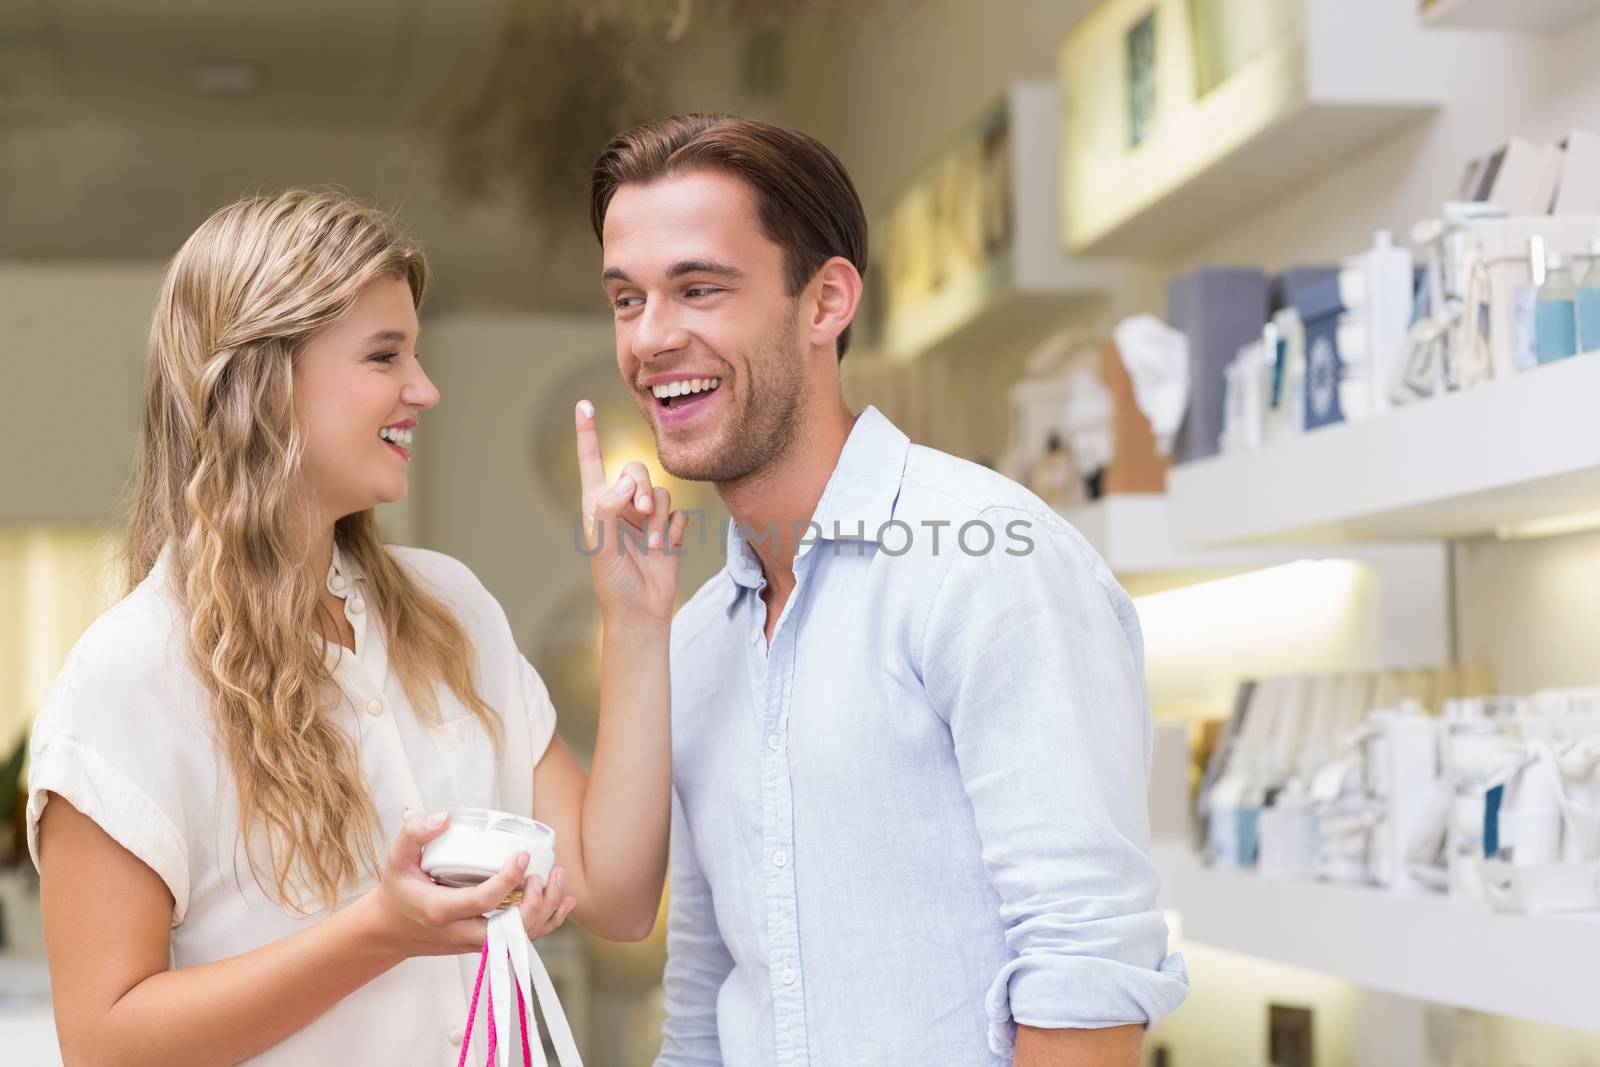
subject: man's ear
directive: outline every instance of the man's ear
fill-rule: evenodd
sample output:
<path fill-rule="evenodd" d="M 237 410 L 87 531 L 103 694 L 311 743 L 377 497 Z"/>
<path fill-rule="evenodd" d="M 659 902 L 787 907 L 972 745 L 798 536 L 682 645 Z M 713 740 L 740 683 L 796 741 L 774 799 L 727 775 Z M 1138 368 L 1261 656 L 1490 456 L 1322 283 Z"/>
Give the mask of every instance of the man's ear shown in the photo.
<path fill-rule="evenodd" d="M 851 324 L 860 303 L 863 285 L 862 278 L 854 265 L 844 258 L 836 256 L 823 263 L 811 284 L 813 310 L 809 322 L 807 340 L 811 346 L 835 349 L 839 335 Z"/>

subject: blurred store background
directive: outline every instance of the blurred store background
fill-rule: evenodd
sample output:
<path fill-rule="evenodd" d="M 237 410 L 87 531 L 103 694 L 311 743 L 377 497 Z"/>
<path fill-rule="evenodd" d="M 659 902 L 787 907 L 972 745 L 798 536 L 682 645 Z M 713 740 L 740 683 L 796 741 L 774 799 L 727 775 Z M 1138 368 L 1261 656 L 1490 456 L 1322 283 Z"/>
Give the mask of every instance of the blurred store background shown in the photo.
<path fill-rule="evenodd" d="M 611 130 L 673 110 L 731 110 L 803 128 L 834 148 L 853 175 L 874 222 L 866 325 L 844 363 L 851 406 L 878 405 L 916 440 L 992 465 L 1029 485 L 1083 530 L 1138 599 L 1160 736 L 1152 778 L 1152 819 L 1176 944 L 1190 960 L 1194 996 L 1147 1040 L 1147 1062 L 1165 1067 L 1573 1067 L 1600 1063 L 1594 963 L 1600 953 L 1600 214 L 1600 0 L 512 0 L 277 0 L 3 0 L 0 4 L 0 364 L 10 404 L 0 427 L 0 827 L 0 973 L 0 1061 L 55 1063 L 34 873 L 20 842 L 25 732 L 69 646 L 119 588 L 111 565 L 137 424 L 144 335 L 164 260 L 214 207 L 254 190 L 333 183 L 395 212 L 427 246 L 437 282 L 424 308 L 422 347 L 444 399 L 419 441 L 412 496 L 383 516 L 390 538 L 458 555 L 490 586 L 555 695 L 566 739 L 581 752 L 593 745 L 599 634 L 585 569 L 574 562 L 570 404 L 596 398 L 611 458 L 650 455 L 650 439 L 615 380 L 611 329 L 583 204 L 582 173 Z M 568 930 L 542 945 L 590 1063 L 647 1065 L 658 1044 L 662 931 L 643 945 L 602 945 Z M 686 591 L 720 566 L 714 535 L 692 553 Z M 705 487 L 678 486 L 688 503 L 718 511 Z"/>

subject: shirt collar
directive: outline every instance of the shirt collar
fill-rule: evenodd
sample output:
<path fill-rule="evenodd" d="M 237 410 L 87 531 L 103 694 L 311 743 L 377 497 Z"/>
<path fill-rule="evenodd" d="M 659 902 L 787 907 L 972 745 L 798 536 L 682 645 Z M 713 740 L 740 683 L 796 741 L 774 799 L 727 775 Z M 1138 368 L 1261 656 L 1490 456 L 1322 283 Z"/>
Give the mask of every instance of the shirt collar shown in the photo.
<path fill-rule="evenodd" d="M 817 541 L 854 540 L 877 543 L 883 527 L 892 519 L 910 446 L 910 439 L 873 406 L 868 406 L 857 418 L 811 520 L 813 527 L 805 534 L 809 540 L 798 549 L 797 557 L 804 556 Z M 758 590 L 764 580 L 760 560 L 735 521 L 730 521 L 727 542 L 727 569 L 736 586 Z"/>
<path fill-rule="evenodd" d="M 764 580 L 764 574 L 759 558 L 740 530 L 737 520 L 729 520 L 726 549 L 727 571 L 737 586 L 756 590 L 760 589 Z"/>
<path fill-rule="evenodd" d="M 331 559 L 326 581 L 328 591 L 342 598 L 350 592 L 352 583 L 365 578 L 360 568 L 354 559 L 343 554 L 336 539 L 332 547 Z"/>
<path fill-rule="evenodd" d="M 903 476 L 910 445 L 909 439 L 874 407 L 869 406 L 859 415 L 816 509 L 813 521 L 821 530 L 811 532 L 820 540 L 859 540 L 877 544 L 883 527 L 892 519 Z M 810 546 L 801 546 L 801 555 Z"/>
<path fill-rule="evenodd" d="M 332 548 L 332 555 L 326 581 L 328 589 L 341 597 L 349 590 L 349 583 L 364 579 L 364 574 L 354 559 L 344 556 L 336 541 Z M 167 581 L 172 564 L 173 545 L 169 542 L 164 544 L 153 563 L 148 575 L 158 581 Z M 340 578 L 343 584 L 334 582 L 336 577 Z"/>

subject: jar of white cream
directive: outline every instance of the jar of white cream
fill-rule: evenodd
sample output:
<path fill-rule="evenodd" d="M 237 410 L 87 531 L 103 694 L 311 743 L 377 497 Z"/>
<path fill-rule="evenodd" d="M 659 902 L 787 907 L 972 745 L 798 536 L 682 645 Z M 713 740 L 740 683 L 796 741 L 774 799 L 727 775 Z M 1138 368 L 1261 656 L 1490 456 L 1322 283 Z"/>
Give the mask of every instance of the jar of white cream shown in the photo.
<path fill-rule="evenodd" d="M 530 818 L 489 809 L 465 807 L 450 809 L 450 821 L 446 829 L 424 847 L 421 862 L 422 870 L 440 885 L 464 887 L 480 884 L 494 875 L 519 852 L 526 851 L 531 858 L 524 876 L 537 876 L 543 881 L 548 879 L 555 860 L 555 833 L 551 828 Z"/>

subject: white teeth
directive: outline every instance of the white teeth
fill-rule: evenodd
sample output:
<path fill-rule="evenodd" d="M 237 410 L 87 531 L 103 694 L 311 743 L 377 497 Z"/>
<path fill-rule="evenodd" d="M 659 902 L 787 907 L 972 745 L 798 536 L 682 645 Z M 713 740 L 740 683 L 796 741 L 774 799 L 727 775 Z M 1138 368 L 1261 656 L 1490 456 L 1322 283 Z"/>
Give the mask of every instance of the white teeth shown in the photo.
<path fill-rule="evenodd" d="M 411 445 L 413 438 L 413 432 L 410 428 L 406 429 L 384 427 L 379 429 L 379 435 L 381 439 L 402 445 Z"/>
<path fill-rule="evenodd" d="M 720 378 L 704 378 L 698 379 L 680 380 L 664 384 L 653 386 L 652 391 L 656 398 L 662 399 L 708 391 L 720 385 Z"/>

